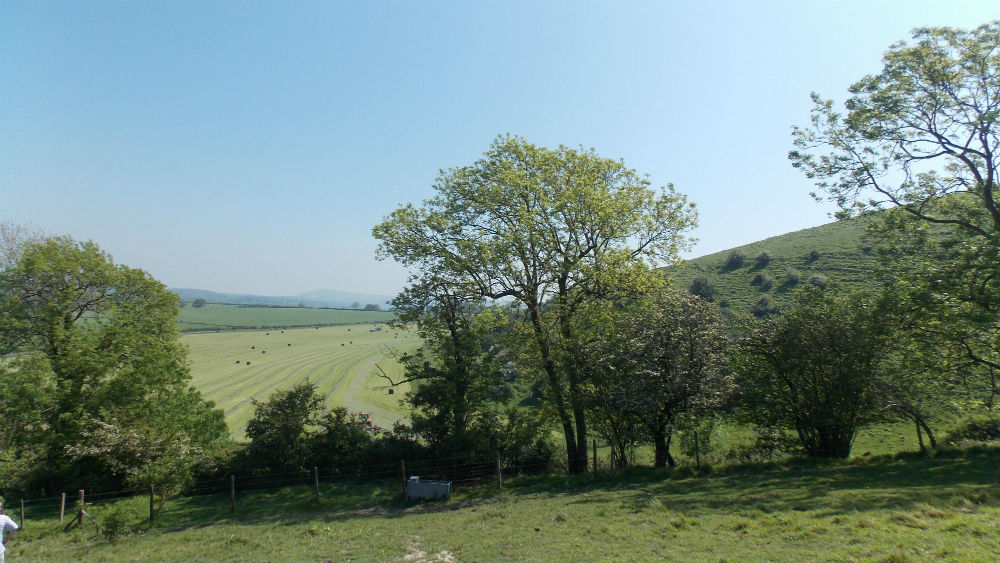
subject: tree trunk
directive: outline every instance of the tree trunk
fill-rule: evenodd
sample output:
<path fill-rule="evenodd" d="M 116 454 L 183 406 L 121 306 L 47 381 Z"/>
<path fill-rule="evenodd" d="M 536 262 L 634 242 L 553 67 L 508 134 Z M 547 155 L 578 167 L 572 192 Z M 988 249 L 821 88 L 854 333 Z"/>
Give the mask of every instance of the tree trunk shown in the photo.
<path fill-rule="evenodd" d="M 666 467 L 669 457 L 670 457 L 668 445 L 668 435 L 661 427 L 653 430 L 653 439 L 655 450 L 654 463 L 654 467 L 659 468 Z M 672 466 L 675 464 L 671 463 L 669 464 Z"/>
<path fill-rule="evenodd" d="M 923 429 L 927 436 L 930 443 L 931 448 L 936 448 L 936 440 L 930 428 L 922 417 L 918 416 L 917 419 L 919 424 Z"/>
<path fill-rule="evenodd" d="M 927 450 L 924 444 L 919 417 L 920 416 L 915 416 L 914 419 L 918 441 L 919 447 L 922 454 L 927 455 Z"/>

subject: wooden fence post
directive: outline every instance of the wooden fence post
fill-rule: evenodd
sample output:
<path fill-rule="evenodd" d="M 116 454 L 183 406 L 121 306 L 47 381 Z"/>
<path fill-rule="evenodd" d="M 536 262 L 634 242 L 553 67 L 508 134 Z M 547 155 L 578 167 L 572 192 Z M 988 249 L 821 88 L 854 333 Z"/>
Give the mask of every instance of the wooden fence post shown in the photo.
<path fill-rule="evenodd" d="M 230 485 L 231 507 L 231 512 L 235 512 L 235 475 L 230 475 Z"/>
<path fill-rule="evenodd" d="M 77 522 L 78 526 L 82 526 L 83 522 L 85 502 L 85 490 L 81 489 L 77 492 L 79 492 L 79 501 L 80 507 L 77 516 Z"/>
<path fill-rule="evenodd" d="M 406 477 L 405 460 L 401 459 L 400 461 L 400 465 L 401 489 L 405 495 L 406 489 Z"/>
<path fill-rule="evenodd" d="M 66 492 L 61 493 L 61 498 L 59 518 L 59 523 L 62 524 L 64 518 L 66 498 Z"/>
<path fill-rule="evenodd" d="M 25 502 L 24 499 L 20 499 L 20 529 L 23 530 L 24 528 L 24 522 L 25 518 L 24 513 L 24 506 Z"/>
<path fill-rule="evenodd" d="M 496 465 L 498 488 L 498 490 L 502 490 L 503 482 L 502 470 L 501 455 L 499 448 L 497 451 Z"/>
<path fill-rule="evenodd" d="M 693 434 L 694 434 L 695 447 L 696 455 L 696 468 L 700 470 L 700 449 L 698 433 L 696 429 Z"/>
<path fill-rule="evenodd" d="M 596 439 L 592 439 L 593 453 L 593 473 L 596 475 L 598 468 L 597 448 Z"/>
<path fill-rule="evenodd" d="M 318 467 L 314 466 L 313 470 L 314 475 L 315 495 L 315 499 L 317 503 L 320 501 L 320 495 L 319 480 Z"/>
<path fill-rule="evenodd" d="M 150 483 L 149 500 L 149 521 L 151 527 L 154 522 L 154 498 L 155 492 L 154 485 Z"/>

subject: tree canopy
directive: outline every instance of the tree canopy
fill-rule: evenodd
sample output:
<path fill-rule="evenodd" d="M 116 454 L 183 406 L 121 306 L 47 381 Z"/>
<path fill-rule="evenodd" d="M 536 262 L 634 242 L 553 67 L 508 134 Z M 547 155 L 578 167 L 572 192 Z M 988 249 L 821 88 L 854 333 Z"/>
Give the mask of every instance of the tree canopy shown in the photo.
<path fill-rule="evenodd" d="M 897 42 L 883 56 L 883 69 L 852 84 L 844 113 L 835 110 L 833 101 L 814 96 L 811 126 L 793 129 L 795 148 L 788 156 L 819 188 L 818 198 L 825 197 L 840 206 L 840 217 L 886 209 L 872 229 L 895 261 L 886 277 L 907 313 L 917 341 L 933 348 L 942 369 L 1000 370 L 1000 278 L 996 275 L 1000 250 L 1000 204 L 997 191 L 1000 138 L 997 127 L 1000 113 L 1000 20 L 969 30 L 946 28 L 919 28 L 913 32 L 913 43 Z"/>
<path fill-rule="evenodd" d="M 442 271 L 483 299 L 509 299 L 521 305 L 531 329 L 534 363 L 546 382 L 549 396 L 563 428 L 571 472 L 585 471 L 587 458 L 586 427 L 581 374 L 574 364 L 571 343 L 575 339 L 573 318 L 590 301 L 646 287 L 658 276 L 650 276 L 650 265 L 674 262 L 687 241 L 682 234 L 695 224 L 694 208 L 671 185 L 654 191 L 647 179 L 618 161 L 601 157 L 592 150 L 577 150 L 562 146 L 556 149 L 540 148 L 518 137 L 499 137 L 476 164 L 442 171 L 434 185 L 435 195 L 418 207 L 404 204 L 372 230 L 380 243 L 378 254 L 419 271 Z"/>
<path fill-rule="evenodd" d="M 58 236 L 25 245 L 16 263 L 0 274 L 0 346 L 4 409 L 19 411 L 19 428 L 8 444 L 40 462 L 26 479 L 40 486 L 75 478 L 107 483 L 107 474 L 135 484 L 154 474 L 152 466 L 142 471 L 127 470 L 109 455 L 116 450 L 112 443 L 125 436 L 141 437 L 149 448 L 135 454 L 148 462 L 173 456 L 194 460 L 201 457 L 181 455 L 180 450 L 207 449 L 228 436 L 222 413 L 191 388 L 185 348 L 180 344 L 176 321 L 178 297 L 143 271 L 115 264 L 96 244 Z M 107 438 L 101 447 L 95 437 Z"/>

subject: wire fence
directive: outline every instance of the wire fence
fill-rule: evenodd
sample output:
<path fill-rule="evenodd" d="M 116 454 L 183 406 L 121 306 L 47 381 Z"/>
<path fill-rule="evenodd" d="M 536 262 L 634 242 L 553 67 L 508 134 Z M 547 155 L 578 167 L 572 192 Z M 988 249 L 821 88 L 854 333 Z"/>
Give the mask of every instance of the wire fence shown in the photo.
<path fill-rule="evenodd" d="M 527 473 L 544 473 L 550 469 L 550 461 L 546 459 L 506 459 L 498 454 L 494 457 L 478 456 L 442 457 L 429 460 L 401 460 L 395 464 L 337 466 L 315 467 L 311 470 L 280 473 L 235 474 L 220 478 L 200 479 L 182 491 L 176 498 L 182 498 L 226 494 L 230 496 L 232 511 L 236 510 L 236 499 L 242 493 L 276 490 L 291 487 L 312 487 L 317 500 L 321 494 L 321 485 L 356 484 L 380 484 L 405 490 L 406 480 L 413 475 L 425 480 L 449 481 L 453 489 L 494 483 L 501 488 L 504 476 Z M 128 498 L 149 497 L 150 521 L 154 518 L 161 492 L 151 488 L 102 491 L 81 489 L 62 493 L 56 496 L 14 500 L 0 507 L 13 517 L 18 518 L 22 527 L 34 521 L 57 518 L 60 524 L 82 523 L 84 516 L 93 519 L 86 510 Z"/>

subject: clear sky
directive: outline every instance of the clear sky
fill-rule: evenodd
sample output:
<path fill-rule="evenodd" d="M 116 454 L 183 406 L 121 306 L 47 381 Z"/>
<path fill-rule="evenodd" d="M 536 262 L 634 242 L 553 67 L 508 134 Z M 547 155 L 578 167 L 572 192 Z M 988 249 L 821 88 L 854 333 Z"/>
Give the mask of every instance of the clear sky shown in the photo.
<path fill-rule="evenodd" d="M 672 182 L 700 207 L 694 257 L 825 222 L 831 209 L 810 200 L 811 184 L 787 163 L 791 125 L 808 122 L 810 90 L 842 101 L 851 82 L 878 69 L 885 48 L 920 26 L 972 27 L 1000 17 L 1000 2 L 993 0 L 645 2 L 246 2 L 44 2 L 7 0 L 0 4 L 0 219 L 97 242 L 120 263 L 144 269 L 169 286 L 278 296 L 324 288 L 394 295 L 405 283 L 405 272 L 395 264 L 375 262 L 371 228 L 399 204 L 426 199 L 439 169 L 473 163 L 499 134 L 513 133 L 541 146 L 583 145 L 649 175 L 655 186 Z"/>

